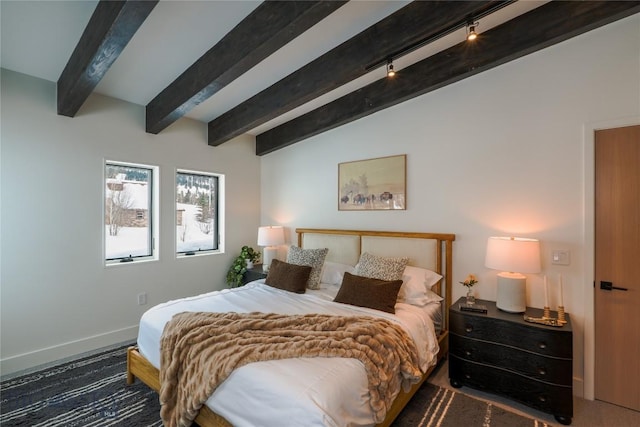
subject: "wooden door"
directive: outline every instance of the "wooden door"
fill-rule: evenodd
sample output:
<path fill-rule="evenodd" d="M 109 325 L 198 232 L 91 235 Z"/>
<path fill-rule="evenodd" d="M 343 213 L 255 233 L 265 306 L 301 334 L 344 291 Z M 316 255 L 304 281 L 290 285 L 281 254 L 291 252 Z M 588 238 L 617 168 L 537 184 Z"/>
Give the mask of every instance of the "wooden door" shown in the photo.
<path fill-rule="evenodd" d="M 595 398 L 640 411 L 640 125 L 621 128 L 596 131 L 595 140 L 595 364 Z"/>

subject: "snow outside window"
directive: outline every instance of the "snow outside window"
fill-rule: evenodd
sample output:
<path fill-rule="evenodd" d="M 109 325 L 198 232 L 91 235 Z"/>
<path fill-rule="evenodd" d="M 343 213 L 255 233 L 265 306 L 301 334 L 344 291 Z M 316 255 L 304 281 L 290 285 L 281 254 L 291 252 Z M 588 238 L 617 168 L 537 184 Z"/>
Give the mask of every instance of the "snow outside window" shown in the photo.
<path fill-rule="evenodd" d="M 105 258 L 108 264 L 119 262 L 127 262 L 146 259 L 154 256 L 154 219 L 153 204 L 154 167 L 142 165 L 122 163 L 107 161 L 105 165 L 105 181 L 104 185 L 105 203 L 104 221 L 105 233 Z"/>
<path fill-rule="evenodd" d="M 176 174 L 176 251 L 178 255 L 192 255 L 210 253 L 219 249 L 218 231 L 220 223 L 219 216 L 219 184 L 220 176 L 208 173 L 179 170 Z"/>

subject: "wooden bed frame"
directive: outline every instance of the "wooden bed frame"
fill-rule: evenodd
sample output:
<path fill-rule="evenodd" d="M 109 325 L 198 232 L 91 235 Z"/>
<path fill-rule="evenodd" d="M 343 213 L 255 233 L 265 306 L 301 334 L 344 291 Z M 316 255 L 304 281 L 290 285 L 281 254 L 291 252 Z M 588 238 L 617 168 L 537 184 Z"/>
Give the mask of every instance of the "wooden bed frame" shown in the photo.
<path fill-rule="evenodd" d="M 442 359 L 448 354 L 448 308 L 451 304 L 452 280 L 452 245 L 455 238 L 454 234 L 408 232 L 371 231 L 298 228 L 298 247 L 313 247 L 313 243 L 306 246 L 305 237 L 314 236 L 320 238 L 319 242 L 324 246 L 323 236 L 334 236 L 351 240 L 358 248 L 358 252 L 367 251 L 367 246 L 363 244 L 363 239 L 380 239 L 384 241 L 387 237 L 392 241 L 408 242 L 409 244 L 398 255 L 394 252 L 396 248 L 391 248 L 389 253 L 373 253 L 383 256 L 407 256 L 411 258 L 409 264 L 430 269 L 439 273 L 445 278 L 432 289 L 444 298 L 442 309 L 442 330 L 438 338 L 440 348 L 437 357 L 437 363 L 430 367 L 418 383 L 414 384 L 408 392 L 401 391 L 388 412 L 384 421 L 376 427 L 388 427 L 398 415 Z M 139 351 L 137 347 L 130 347 L 127 352 L 127 384 L 133 384 L 136 377 L 158 393 L 160 389 L 159 372 Z M 419 239 L 433 241 L 435 253 L 435 265 L 416 265 L 411 252 L 415 250 L 414 241 L 408 239 Z M 230 423 L 207 407 L 203 406 L 195 420 L 200 427 L 229 427 Z M 399 244 L 394 246 L 404 246 Z"/>

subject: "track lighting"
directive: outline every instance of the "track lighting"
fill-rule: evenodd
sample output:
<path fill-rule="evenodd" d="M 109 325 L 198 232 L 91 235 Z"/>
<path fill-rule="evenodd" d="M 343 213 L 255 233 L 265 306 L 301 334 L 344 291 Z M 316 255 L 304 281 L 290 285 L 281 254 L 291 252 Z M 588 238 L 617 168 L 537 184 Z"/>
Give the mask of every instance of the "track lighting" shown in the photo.
<path fill-rule="evenodd" d="M 387 76 L 391 77 L 396 74 L 392 66 L 392 60 L 400 58 L 412 52 L 438 40 L 454 32 L 458 33 L 465 29 L 467 40 L 472 41 L 477 39 L 479 35 L 477 31 L 479 25 L 479 21 L 505 7 L 511 5 L 514 1 L 497 1 L 495 2 L 487 2 L 492 4 L 481 11 L 477 12 L 472 15 L 467 15 L 453 24 L 442 29 L 432 34 L 429 34 L 418 40 L 410 42 L 409 44 L 397 50 L 392 51 L 380 52 L 380 56 L 375 60 L 364 67 L 366 71 L 378 70 L 386 63 Z"/>
<path fill-rule="evenodd" d="M 469 22 L 467 25 L 467 40 L 470 41 L 474 41 L 477 37 L 476 28 L 479 24 L 479 22 Z"/>
<path fill-rule="evenodd" d="M 389 59 L 387 63 L 387 77 L 394 77 L 396 73 L 395 72 L 393 65 L 392 59 Z"/>

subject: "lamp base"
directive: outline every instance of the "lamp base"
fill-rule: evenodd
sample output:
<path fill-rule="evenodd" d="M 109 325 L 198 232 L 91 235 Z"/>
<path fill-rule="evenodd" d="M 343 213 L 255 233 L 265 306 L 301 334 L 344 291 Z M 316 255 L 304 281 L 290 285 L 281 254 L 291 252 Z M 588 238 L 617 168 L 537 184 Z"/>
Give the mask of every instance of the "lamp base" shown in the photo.
<path fill-rule="evenodd" d="M 278 248 L 275 246 L 268 246 L 264 248 L 263 253 L 263 270 L 264 272 L 268 272 L 271 263 L 273 259 L 277 257 Z"/>
<path fill-rule="evenodd" d="M 522 313 L 526 311 L 526 276 L 518 273 L 511 273 L 503 272 L 497 275 L 497 295 L 496 304 L 497 308 L 503 311 L 511 313 Z"/>

